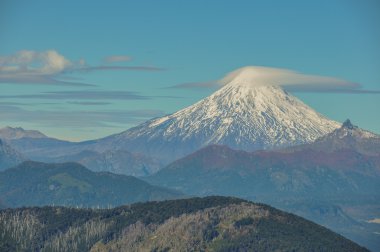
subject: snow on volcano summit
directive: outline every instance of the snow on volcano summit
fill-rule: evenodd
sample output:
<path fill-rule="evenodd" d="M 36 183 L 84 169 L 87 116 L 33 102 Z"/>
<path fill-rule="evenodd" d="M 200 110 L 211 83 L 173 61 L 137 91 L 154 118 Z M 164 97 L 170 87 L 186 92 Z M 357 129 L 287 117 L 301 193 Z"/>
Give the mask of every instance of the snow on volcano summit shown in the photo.
<path fill-rule="evenodd" d="M 310 142 L 340 127 L 339 123 L 328 119 L 318 113 L 298 99 L 285 91 L 275 82 L 282 73 L 285 77 L 287 73 L 277 72 L 277 76 L 273 76 L 269 68 L 251 67 L 244 67 L 229 74 L 221 81 L 224 86 L 211 95 L 192 105 L 167 116 L 150 120 L 124 132 L 99 140 L 104 147 L 111 145 L 157 157 L 170 161 L 183 156 L 210 144 L 218 144 L 227 145 L 233 148 L 251 151 L 261 149 L 270 149 Z"/>

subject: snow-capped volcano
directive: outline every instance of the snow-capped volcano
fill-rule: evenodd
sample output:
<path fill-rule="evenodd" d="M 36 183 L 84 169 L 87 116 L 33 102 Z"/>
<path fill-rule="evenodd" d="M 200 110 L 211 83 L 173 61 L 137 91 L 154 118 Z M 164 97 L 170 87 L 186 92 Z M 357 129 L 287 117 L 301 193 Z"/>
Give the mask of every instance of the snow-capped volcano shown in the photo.
<path fill-rule="evenodd" d="M 101 149 L 111 145 L 157 157 L 170 161 L 190 153 L 202 147 L 212 144 L 220 144 L 227 145 L 233 148 L 246 150 L 269 149 L 310 142 L 332 131 L 340 126 L 337 122 L 327 119 L 278 86 L 264 85 L 256 68 L 247 67 L 235 72 L 231 76 L 225 79 L 228 83 L 208 97 L 190 106 L 170 115 L 148 121 L 138 126 L 121 133 L 99 140 Z"/>

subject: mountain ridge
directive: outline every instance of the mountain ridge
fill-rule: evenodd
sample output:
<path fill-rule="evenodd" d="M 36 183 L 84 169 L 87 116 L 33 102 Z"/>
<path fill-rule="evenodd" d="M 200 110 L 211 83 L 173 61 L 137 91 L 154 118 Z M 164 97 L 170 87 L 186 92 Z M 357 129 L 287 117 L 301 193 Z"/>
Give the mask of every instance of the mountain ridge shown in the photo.
<path fill-rule="evenodd" d="M 173 190 L 151 185 L 146 182 L 131 176 L 119 175 L 108 172 L 92 172 L 80 164 L 71 162 L 63 163 L 50 164 L 32 161 L 26 161 L 19 165 L 8 169 L 0 173 L 0 201 L 8 207 L 56 205 L 94 207 L 99 206 L 106 207 L 110 205 L 114 206 L 141 201 L 160 200 L 180 197 L 184 194 Z"/>
<path fill-rule="evenodd" d="M 249 251 L 253 249 L 261 251 L 343 251 L 352 252 L 369 250 L 327 229 L 307 220 L 263 204 L 259 204 L 235 198 L 214 196 L 203 198 L 195 198 L 157 202 L 139 203 L 111 209 L 79 209 L 60 207 L 27 208 L 0 210 L 0 228 L 9 231 L 0 233 L 0 250 L 22 251 L 28 249 L 35 251 L 136 251 Z M 22 232 L 18 233 L 21 228 Z"/>
<path fill-rule="evenodd" d="M 377 137 L 370 137 L 368 141 L 360 142 L 360 135 L 369 136 L 364 130 L 347 124 L 327 135 L 320 138 L 326 141 L 319 140 L 317 147 L 313 148 L 315 143 L 302 145 L 283 150 L 262 150 L 251 152 L 236 150 L 226 146 L 212 145 L 204 148 L 173 162 L 158 172 L 144 179 L 153 184 L 180 190 L 187 194 L 200 196 L 211 195 L 218 195 L 233 196 L 263 202 L 297 214 L 310 219 L 328 227 L 376 251 L 380 249 L 376 232 L 377 228 L 363 221 L 379 217 L 379 200 L 378 191 L 380 191 L 380 152 L 368 153 L 367 150 L 375 150 Z M 361 144 L 345 145 L 346 136 L 355 138 Z M 340 143 L 330 149 L 324 146 L 331 146 L 331 138 Z M 352 214 L 352 208 L 361 210 L 361 215 Z M 352 134 L 343 134 L 344 138 L 339 138 L 342 132 L 351 131 Z"/>
<path fill-rule="evenodd" d="M 380 135 L 374 133 L 360 128 L 352 123 L 348 118 L 342 125 L 341 127 L 336 129 L 330 133 L 323 136 L 317 139 L 313 142 L 305 145 L 301 145 L 289 147 L 282 150 L 281 151 L 285 152 L 301 150 L 306 148 L 318 151 L 328 152 L 332 152 L 337 150 L 350 149 L 362 154 L 374 156 L 380 155 Z"/>
<path fill-rule="evenodd" d="M 31 138 L 47 138 L 47 136 L 37 130 L 26 130 L 20 127 L 13 127 L 7 126 L 5 127 L 0 129 L 0 138 L 4 139 L 5 140 L 10 140 L 24 138 L 26 137 Z"/>

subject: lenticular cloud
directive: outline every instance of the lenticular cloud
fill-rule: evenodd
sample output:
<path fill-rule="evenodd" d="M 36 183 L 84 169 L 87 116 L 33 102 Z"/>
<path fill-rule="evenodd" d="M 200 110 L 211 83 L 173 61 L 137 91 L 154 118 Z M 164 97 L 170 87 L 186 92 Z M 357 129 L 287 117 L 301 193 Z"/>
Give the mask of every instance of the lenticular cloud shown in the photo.
<path fill-rule="evenodd" d="M 355 89 L 360 87 L 360 84 L 355 83 L 332 77 L 305 74 L 286 69 L 255 66 L 247 66 L 238 69 L 227 74 L 227 75 L 217 82 L 218 84 L 223 86 L 232 83 L 236 83 L 257 86 L 280 86 L 298 88 L 307 90 L 308 89 Z"/>

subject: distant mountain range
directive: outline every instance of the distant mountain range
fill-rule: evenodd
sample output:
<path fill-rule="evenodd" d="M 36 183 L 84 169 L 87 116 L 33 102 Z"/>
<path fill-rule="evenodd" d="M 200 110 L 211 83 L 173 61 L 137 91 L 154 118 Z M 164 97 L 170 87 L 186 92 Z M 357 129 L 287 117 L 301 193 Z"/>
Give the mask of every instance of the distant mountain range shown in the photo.
<path fill-rule="evenodd" d="M 236 198 L 214 197 L 159 202 L 141 203 L 105 210 L 80 209 L 56 207 L 10 209 L 0 211 L 0 230 L 7 230 L 0 233 L 0 251 L 118 251 L 252 251 L 319 251 L 363 252 L 368 250 L 341 236 L 325 228 L 297 216 L 283 212 L 268 206 L 245 201 Z"/>
<path fill-rule="evenodd" d="M 76 163 L 50 164 L 28 161 L 0 173 L 0 202 L 8 207 L 56 205 L 90 207 L 98 207 L 117 206 L 130 203 L 178 198 L 184 196 L 179 192 L 156 186 L 152 186 L 145 182 L 134 177 L 122 175 L 118 175 L 106 172 L 95 173 Z"/>
<path fill-rule="evenodd" d="M 69 153 L 77 153 L 78 151 L 75 147 L 81 144 L 79 143 L 71 142 L 54 138 L 49 137 L 36 130 L 26 130 L 20 127 L 16 128 L 8 127 L 0 129 L 0 139 L 2 139 L 10 145 L 15 149 L 30 159 L 37 161 L 47 161 L 53 160 L 58 156 L 62 155 L 62 151 L 65 151 Z"/>
<path fill-rule="evenodd" d="M 47 136 L 40 132 L 36 130 L 24 130 L 24 129 L 20 127 L 14 128 L 7 126 L 8 127 L 1 128 L 0 131 L 0 138 L 6 140 L 11 140 L 23 138 L 32 138 L 36 139 L 41 138 L 47 138 Z"/>
<path fill-rule="evenodd" d="M 356 194 L 361 195 L 375 194 L 380 187 L 380 153 L 375 154 L 380 145 L 380 137 L 357 127 L 349 127 L 346 122 L 342 127 L 319 139 L 314 143 L 303 145 L 282 150 L 249 152 L 234 150 L 226 146 L 214 145 L 206 147 L 184 158 L 174 162 L 145 180 L 181 190 L 189 194 L 205 195 L 210 194 L 227 194 L 255 198 L 257 194 L 267 197 L 273 194 L 275 198 L 279 196 L 300 196 L 318 198 L 325 198 L 327 194 L 331 197 Z"/>
<path fill-rule="evenodd" d="M 152 174 L 156 172 L 163 167 L 163 164 L 157 159 L 138 153 L 132 153 L 124 150 L 106 151 L 102 153 L 99 153 L 95 151 L 86 150 L 80 152 L 76 154 L 65 156 L 55 158 L 54 161 L 59 162 L 77 162 L 89 168 L 93 171 L 106 171 L 111 172 L 117 174 L 124 174 L 141 177 L 146 176 Z"/>
<path fill-rule="evenodd" d="M 24 158 L 21 161 L 28 159 L 43 162 L 77 162 L 87 167 L 93 171 L 107 171 L 119 174 L 138 176 L 145 176 L 154 173 L 164 166 L 159 159 L 153 158 L 140 153 L 134 153 L 124 150 L 109 150 L 102 152 L 93 151 L 91 148 L 87 148 L 91 141 L 87 142 L 78 143 L 66 141 L 48 137 L 38 131 L 32 130 L 25 130 L 21 128 L 15 128 L 7 127 L 0 130 L 0 138 L 4 138 L 8 146 L 14 148 L 17 152 L 22 153 Z M 14 162 L 10 165 L 4 166 L 6 168 L 21 163 L 20 160 Z"/>
<path fill-rule="evenodd" d="M 211 194 L 236 195 L 257 199 L 285 197 L 304 197 L 323 198 L 328 195 L 334 197 L 355 194 L 359 195 L 376 194 L 376 190 L 380 190 L 380 156 L 366 156 L 353 151 L 337 151 L 330 153 L 317 152 L 309 150 L 290 153 L 264 152 L 251 153 L 233 150 L 225 146 L 209 146 L 171 164 L 150 177 L 146 178 L 147 181 L 181 190 L 188 194 L 207 195 Z"/>
<path fill-rule="evenodd" d="M 377 193 L 379 189 L 379 136 L 359 128 L 346 121 L 341 127 L 319 138 L 315 142 L 269 151 L 246 152 L 219 145 L 211 145 L 174 162 L 152 176 L 145 178 L 149 183 L 182 191 L 188 195 L 210 195 L 217 194 L 238 196 L 253 200 L 269 203 L 321 223 L 343 234 L 372 248 L 378 249 L 371 225 L 369 230 L 367 224 L 346 214 L 346 211 L 359 204 L 368 206 L 362 212 L 366 212 L 368 217 L 376 218 L 376 203 L 379 199 Z M 21 169 L 18 173 L 11 169 L 5 173 L 0 173 L 5 185 L 22 185 L 18 187 L 9 187 L 1 191 L 0 204 L 10 206 L 54 204 L 79 205 L 118 205 L 125 201 L 132 202 L 142 200 L 163 199 L 180 196 L 178 192 L 171 191 L 159 192 L 152 197 L 152 191 L 136 197 L 130 194 L 122 198 L 123 191 L 131 188 L 123 188 L 117 191 L 115 198 L 110 199 L 106 194 L 115 192 L 112 186 L 119 183 L 124 184 L 126 179 L 107 173 L 94 173 L 86 170 L 86 176 L 81 175 L 73 170 L 68 176 L 42 172 L 38 169 L 32 171 L 24 166 L 26 170 L 35 174 L 37 179 L 30 180 L 28 176 L 35 178 L 31 174 Z M 122 150 L 99 152 L 85 150 L 75 154 L 49 159 L 62 162 L 75 160 L 97 171 L 104 169 L 117 173 L 128 173 L 137 176 L 143 176 L 153 173 L 161 168 L 159 161 L 146 156 Z M 38 143 L 44 146 L 61 140 L 46 138 L 19 138 L 12 141 L 21 145 L 29 142 L 33 146 Z M 81 150 L 80 145 L 89 143 L 77 143 L 63 142 L 64 148 Z M 55 183 L 49 184 L 57 175 L 62 187 L 55 187 Z M 91 195 L 86 190 L 79 193 L 84 185 L 91 184 Z M 354 230 L 368 230 L 354 234 L 350 231 Z M 107 178 L 105 182 L 100 178 L 112 176 L 117 178 Z M 82 166 L 74 164 L 80 170 L 85 170 Z M 109 185 L 105 192 L 102 186 Z M 23 184 L 24 179 L 31 182 Z M 7 176 L 14 177 L 10 181 Z M 29 145 L 23 145 L 26 150 Z M 149 165 L 145 167 L 146 159 Z M 92 183 L 87 182 L 87 176 Z M 37 165 L 30 163 L 33 168 Z M 41 148 L 48 151 L 48 147 Z M 32 189 L 37 185 L 37 189 Z"/>

